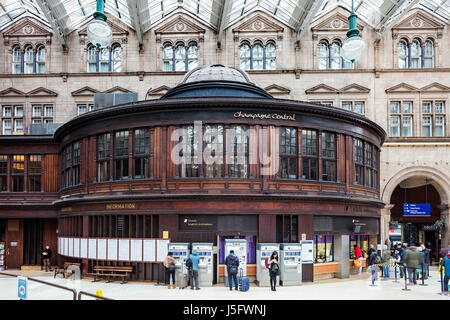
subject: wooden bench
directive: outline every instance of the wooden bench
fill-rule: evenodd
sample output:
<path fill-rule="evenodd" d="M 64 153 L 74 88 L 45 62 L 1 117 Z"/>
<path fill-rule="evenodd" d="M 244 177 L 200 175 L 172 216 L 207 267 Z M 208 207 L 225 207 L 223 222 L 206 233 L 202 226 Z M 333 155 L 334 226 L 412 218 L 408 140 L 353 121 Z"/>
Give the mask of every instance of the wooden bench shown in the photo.
<path fill-rule="evenodd" d="M 87 275 L 95 277 L 93 282 L 99 281 L 96 279 L 99 278 L 107 278 L 107 283 L 112 282 L 111 278 L 117 277 L 118 278 L 122 278 L 122 280 L 121 284 L 126 283 L 128 278 L 129 274 L 133 272 L 133 267 L 108 266 L 94 266 L 93 271 L 95 272 L 91 273 L 87 273 Z"/>
<path fill-rule="evenodd" d="M 74 270 L 69 271 L 67 270 L 71 265 L 76 266 L 81 269 L 81 263 L 65 262 L 63 266 L 56 266 L 54 270 L 54 279 L 58 274 L 62 274 L 64 278 L 72 276 L 74 272 L 72 271 Z M 81 277 L 81 273 L 80 271 L 80 275 Z"/>

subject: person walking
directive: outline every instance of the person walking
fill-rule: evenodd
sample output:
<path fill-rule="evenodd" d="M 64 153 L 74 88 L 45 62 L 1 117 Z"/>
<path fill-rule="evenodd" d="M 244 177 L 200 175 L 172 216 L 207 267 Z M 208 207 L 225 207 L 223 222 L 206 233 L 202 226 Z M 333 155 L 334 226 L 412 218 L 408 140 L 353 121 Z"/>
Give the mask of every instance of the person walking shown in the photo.
<path fill-rule="evenodd" d="M 237 273 L 238 273 L 239 265 L 239 258 L 235 255 L 234 250 L 230 250 L 230 254 L 226 257 L 225 262 L 225 263 L 227 270 L 229 285 L 230 291 L 232 291 L 233 283 L 234 282 L 236 292 L 238 290 Z"/>
<path fill-rule="evenodd" d="M 403 261 L 408 273 L 409 283 L 412 284 L 416 285 L 417 283 L 416 270 L 421 261 L 421 257 L 418 251 L 417 252 L 417 248 L 414 244 L 410 244 L 404 255 L 404 259 Z"/>
<path fill-rule="evenodd" d="M 190 280 L 191 290 L 194 290 L 194 284 L 196 290 L 200 290 L 198 282 L 198 267 L 200 259 L 197 252 L 193 252 L 189 257 L 192 263 L 192 270 L 189 274 Z"/>
<path fill-rule="evenodd" d="M 391 257 L 391 253 L 388 249 L 387 245 L 383 245 L 383 251 L 382 255 L 381 260 L 383 264 L 383 275 L 385 279 L 389 279 L 389 270 L 390 266 L 389 265 Z"/>
<path fill-rule="evenodd" d="M 355 244 L 354 246 L 355 260 L 357 260 L 359 261 L 359 265 L 358 274 L 359 276 L 362 272 L 362 263 L 363 257 L 361 249 Z"/>
<path fill-rule="evenodd" d="M 49 246 L 47 245 L 45 249 L 41 254 L 43 261 L 45 269 L 45 272 L 51 271 L 51 262 L 52 252 Z"/>
<path fill-rule="evenodd" d="M 272 291 L 276 291 L 276 283 L 277 277 L 279 270 L 279 259 L 277 251 L 273 251 L 272 255 L 270 257 L 268 262 L 269 268 L 269 274 L 270 278 L 271 288 Z"/>
<path fill-rule="evenodd" d="M 443 294 L 447 296 L 449 295 L 448 290 L 448 285 L 450 278 L 450 250 L 448 250 L 446 256 L 441 260 L 440 265 L 445 268 L 444 279 L 444 283 L 443 288 L 444 286 L 444 292 Z"/>
<path fill-rule="evenodd" d="M 400 278 L 403 278 L 404 273 L 406 278 L 406 272 L 404 271 L 403 264 L 403 258 L 406 250 L 403 248 L 401 243 L 398 243 L 397 246 L 397 248 L 399 259 L 397 263 L 400 267 L 399 266 L 400 274 Z"/>
<path fill-rule="evenodd" d="M 374 277 L 374 281 L 378 279 L 378 268 L 376 265 L 376 264 L 381 263 L 381 259 L 378 255 L 376 251 L 377 250 L 370 250 L 368 251 L 372 253 L 369 255 L 368 264 L 369 268 L 371 271 Z"/>
<path fill-rule="evenodd" d="M 171 288 L 170 281 L 170 277 L 172 277 L 172 288 L 176 289 L 175 282 L 176 261 L 173 257 L 173 256 L 172 252 L 168 252 L 168 253 L 163 263 L 163 264 L 165 268 L 165 279 L 169 289 Z"/>

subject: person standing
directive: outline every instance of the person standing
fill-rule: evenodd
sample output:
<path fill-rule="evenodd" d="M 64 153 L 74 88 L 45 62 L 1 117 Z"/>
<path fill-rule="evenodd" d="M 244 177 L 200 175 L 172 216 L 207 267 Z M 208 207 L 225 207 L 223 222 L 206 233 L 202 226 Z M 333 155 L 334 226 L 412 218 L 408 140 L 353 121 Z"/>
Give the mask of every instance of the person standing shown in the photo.
<path fill-rule="evenodd" d="M 389 265 L 391 257 L 390 249 L 389 251 L 387 245 L 383 245 L 383 251 L 381 261 L 382 259 L 383 267 L 383 274 L 385 279 L 389 279 Z"/>
<path fill-rule="evenodd" d="M 362 262 L 363 258 L 361 249 L 355 244 L 354 246 L 355 260 L 359 260 L 359 265 L 358 274 L 359 276 L 362 272 Z"/>
<path fill-rule="evenodd" d="M 398 243 L 397 245 L 397 249 L 399 258 L 398 262 L 397 262 L 400 267 L 399 266 L 400 274 L 400 278 L 403 278 L 404 273 L 406 277 L 406 272 L 404 272 L 403 263 L 403 258 L 405 253 L 405 249 L 403 248 L 401 243 Z"/>
<path fill-rule="evenodd" d="M 416 285 L 417 283 L 416 270 L 421 261 L 421 257 L 418 251 L 417 252 L 417 248 L 414 244 L 410 244 L 409 247 L 404 255 L 404 264 L 407 269 L 409 281 L 410 284 L 412 284 Z"/>
<path fill-rule="evenodd" d="M 374 281 L 378 279 L 378 267 L 375 265 L 380 262 L 381 262 L 381 258 L 378 255 L 376 251 L 373 247 L 373 250 L 370 250 L 369 248 L 369 252 L 371 252 L 368 259 L 368 265 L 374 277 Z"/>
<path fill-rule="evenodd" d="M 198 267 L 200 259 L 197 252 L 193 252 L 189 257 L 192 263 L 192 270 L 189 274 L 190 278 L 191 290 L 194 290 L 194 281 L 195 283 L 195 289 L 197 290 L 201 289 L 199 288 L 198 279 Z"/>
<path fill-rule="evenodd" d="M 230 250 L 230 254 L 226 257 L 225 263 L 227 270 L 230 291 L 232 291 L 233 283 L 234 281 L 235 286 L 235 290 L 239 290 L 238 289 L 237 275 L 239 266 L 239 258 L 235 255 L 234 250 Z"/>
<path fill-rule="evenodd" d="M 450 250 L 448 250 L 446 256 L 441 260 L 440 265 L 445 268 L 444 279 L 444 295 L 448 296 L 448 285 L 450 278 Z"/>
<path fill-rule="evenodd" d="M 52 252 L 49 246 L 47 245 L 44 251 L 41 253 L 45 269 L 45 272 L 51 271 L 51 262 Z"/>
<path fill-rule="evenodd" d="M 420 251 L 422 268 L 423 276 L 424 280 L 428 278 L 428 271 L 429 257 L 429 253 L 427 248 L 422 244 L 420 247 Z"/>
<path fill-rule="evenodd" d="M 277 277 L 279 270 L 279 259 L 277 251 L 273 251 L 272 255 L 270 257 L 268 262 L 269 268 L 269 274 L 270 278 L 271 288 L 272 291 L 276 291 L 276 283 Z"/>
<path fill-rule="evenodd" d="M 172 288 L 176 289 L 175 282 L 176 261 L 173 257 L 171 252 L 169 252 L 166 257 L 163 263 L 163 264 L 165 268 L 165 279 L 169 289 L 171 288 L 170 281 L 170 277 L 172 277 Z"/>

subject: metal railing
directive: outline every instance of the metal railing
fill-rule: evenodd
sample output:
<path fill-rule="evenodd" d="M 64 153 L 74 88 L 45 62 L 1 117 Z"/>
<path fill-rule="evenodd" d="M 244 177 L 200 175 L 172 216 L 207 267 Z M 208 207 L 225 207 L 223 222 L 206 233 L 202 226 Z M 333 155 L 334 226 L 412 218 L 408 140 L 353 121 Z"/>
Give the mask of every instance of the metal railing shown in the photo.
<path fill-rule="evenodd" d="M 73 300 L 77 300 L 77 296 L 79 300 L 81 300 L 81 296 L 84 295 L 93 297 L 98 299 L 105 300 L 114 300 L 112 299 L 82 291 L 79 292 L 78 295 L 76 290 L 72 288 L 70 288 L 56 284 L 50 283 L 45 281 L 30 277 L 27 277 L 28 280 L 36 282 L 54 287 L 60 289 L 72 292 L 73 296 Z M 13 277 L 18 277 L 18 275 L 2 272 L 0 272 L 0 275 L 3 275 Z"/>

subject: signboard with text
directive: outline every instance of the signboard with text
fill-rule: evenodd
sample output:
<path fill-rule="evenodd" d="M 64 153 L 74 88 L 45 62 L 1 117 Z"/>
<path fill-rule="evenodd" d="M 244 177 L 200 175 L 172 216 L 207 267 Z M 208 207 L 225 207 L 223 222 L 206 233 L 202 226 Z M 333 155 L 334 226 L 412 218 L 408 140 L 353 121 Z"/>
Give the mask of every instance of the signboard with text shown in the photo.
<path fill-rule="evenodd" d="M 430 204 L 418 204 L 404 203 L 403 206 L 403 216 L 430 216 L 431 214 Z"/>

